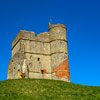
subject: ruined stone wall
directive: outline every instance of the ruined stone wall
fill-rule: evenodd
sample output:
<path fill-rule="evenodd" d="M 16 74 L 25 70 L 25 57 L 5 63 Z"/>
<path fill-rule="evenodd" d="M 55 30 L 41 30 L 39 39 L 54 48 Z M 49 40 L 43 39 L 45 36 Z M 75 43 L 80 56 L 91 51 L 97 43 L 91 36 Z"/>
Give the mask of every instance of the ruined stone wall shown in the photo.
<path fill-rule="evenodd" d="M 58 53 L 67 53 L 67 41 L 65 40 L 55 40 L 54 42 L 53 40 L 50 44 L 50 49 L 51 47 L 50 51 L 51 49 L 51 54 Z"/>
<path fill-rule="evenodd" d="M 41 33 L 36 36 L 38 37 L 35 37 L 35 33 L 34 32 L 24 31 L 20 31 L 14 40 L 13 39 L 12 46 L 12 57 L 15 56 L 13 55 L 19 51 L 23 51 L 21 52 L 27 51 L 25 52 L 39 53 L 43 53 L 50 54 L 50 49 L 49 40 L 49 36 L 48 32 Z"/>
<path fill-rule="evenodd" d="M 50 55 L 50 44 L 46 42 L 45 44 L 45 42 L 33 41 L 27 40 L 23 40 L 23 44 L 21 45 L 25 44 L 24 45 L 23 49 L 24 47 L 24 52 L 29 53 L 35 54 L 39 54 L 42 55 L 42 54 L 46 55 Z"/>
<path fill-rule="evenodd" d="M 24 47 L 23 40 L 35 40 L 35 33 L 34 32 L 24 31 L 21 30 L 12 42 L 12 57 L 15 56 L 13 55 L 19 51 L 23 51 L 23 45 Z"/>
<path fill-rule="evenodd" d="M 56 24 L 54 25 L 49 25 L 49 32 L 44 32 L 37 35 L 37 37 L 35 37 L 35 33 L 34 32 L 24 31 L 21 30 L 13 41 L 12 44 L 12 58 L 10 62 L 9 63 L 8 75 L 8 79 L 13 79 L 22 78 L 23 74 L 25 77 L 26 78 L 36 78 L 53 79 L 69 81 L 70 80 L 68 61 L 67 43 L 66 36 L 66 26 L 62 24 Z M 22 73 L 22 69 L 23 63 L 25 60 L 25 58 L 27 62 L 24 65 L 26 66 L 26 70 L 24 74 Z"/>
<path fill-rule="evenodd" d="M 8 65 L 8 72 L 7 79 L 13 79 L 13 60 L 11 59 Z"/>
<path fill-rule="evenodd" d="M 42 75 L 41 71 L 43 70 L 47 70 L 46 71 L 45 75 L 46 74 L 49 76 L 46 78 L 51 78 L 51 74 L 50 76 L 51 72 L 51 60 L 49 55 L 44 55 L 40 54 L 42 55 L 38 54 L 33 54 L 25 53 L 28 63 L 29 71 L 29 78 L 42 78 L 44 77 L 40 75 Z M 46 77 L 46 75 L 43 76 Z"/>
<path fill-rule="evenodd" d="M 66 40 L 66 26 L 62 24 L 56 24 L 54 25 L 50 25 L 49 27 L 50 41 L 62 39 L 62 40 Z"/>
<path fill-rule="evenodd" d="M 14 46 L 16 47 L 12 48 L 12 58 L 19 50 L 20 52 L 20 41 L 18 41 L 18 43 Z"/>
<path fill-rule="evenodd" d="M 7 79 L 16 79 L 21 78 L 22 71 L 21 67 L 22 68 L 23 63 L 24 59 L 26 59 L 24 54 L 20 52 L 17 52 L 12 58 L 9 63 L 8 70 L 8 75 Z M 21 75 L 18 75 L 19 74 Z"/>
<path fill-rule="evenodd" d="M 54 73 L 55 71 L 54 75 L 55 79 L 59 80 L 63 80 L 69 82 L 70 82 L 70 75 L 69 70 L 68 57 L 64 60 L 64 61 L 59 64 L 60 65 L 54 68 L 53 69 Z"/>
<path fill-rule="evenodd" d="M 50 49 L 49 36 L 47 32 L 43 33 L 41 33 L 35 37 L 35 40 L 27 39 L 25 39 L 21 40 L 21 48 L 22 52 L 24 52 L 28 63 L 29 71 L 29 78 L 49 78 L 50 80 L 51 76 L 51 68 L 50 63 L 51 65 L 50 53 Z M 46 70 L 46 72 L 43 76 L 43 74 L 41 74 L 41 70 Z"/>

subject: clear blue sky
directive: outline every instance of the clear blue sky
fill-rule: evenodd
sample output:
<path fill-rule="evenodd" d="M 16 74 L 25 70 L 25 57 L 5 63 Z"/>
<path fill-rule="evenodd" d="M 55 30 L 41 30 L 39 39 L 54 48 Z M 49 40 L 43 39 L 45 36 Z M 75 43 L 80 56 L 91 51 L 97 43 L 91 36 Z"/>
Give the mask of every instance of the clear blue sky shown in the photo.
<path fill-rule="evenodd" d="M 65 24 L 67 27 L 68 50 L 69 56 L 69 62 L 70 74 L 71 82 L 73 83 L 92 86 L 100 86 L 100 0 L 50 0 L 0 0 L 0 81 L 6 80 L 7 78 L 8 62 L 10 61 L 11 57 L 11 43 L 14 38 L 20 30 L 34 31 L 37 34 L 41 32 L 49 31 L 48 30 L 48 23 L 50 19 L 50 15 L 52 19 L 52 24 L 61 23 L 61 24 Z"/>

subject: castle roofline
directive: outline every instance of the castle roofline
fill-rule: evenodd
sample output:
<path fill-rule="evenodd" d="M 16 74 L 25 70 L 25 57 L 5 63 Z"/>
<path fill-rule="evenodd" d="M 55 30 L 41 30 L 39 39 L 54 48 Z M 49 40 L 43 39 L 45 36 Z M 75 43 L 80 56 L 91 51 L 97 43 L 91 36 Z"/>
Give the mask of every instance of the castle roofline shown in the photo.
<path fill-rule="evenodd" d="M 49 30 L 52 28 L 57 27 L 61 27 L 66 29 L 66 26 L 63 24 L 55 24 L 53 25 L 49 24 Z"/>
<path fill-rule="evenodd" d="M 18 32 L 27 32 L 36 33 L 32 31 L 21 30 Z"/>
<path fill-rule="evenodd" d="M 49 32 L 43 32 L 39 34 L 46 35 L 50 35 Z"/>
<path fill-rule="evenodd" d="M 26 33 L 31 33 L 35 34 L 35 32 L 23 30 L 20 30 L 15 38 L 12 40 L 12 44 L 13 42 L 17 37 L 19 35 L 21 34 L 19 33 L 28 32 Z"/>

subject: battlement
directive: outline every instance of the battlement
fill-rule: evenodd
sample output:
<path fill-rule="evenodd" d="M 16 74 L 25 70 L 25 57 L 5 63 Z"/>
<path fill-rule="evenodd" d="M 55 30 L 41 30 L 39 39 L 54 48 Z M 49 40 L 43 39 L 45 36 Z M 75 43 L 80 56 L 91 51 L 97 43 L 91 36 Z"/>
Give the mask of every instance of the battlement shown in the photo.
<path fill-rule="evenodd" d="M 35 32 L 27 31 L 22 30 L 18 33 L 20 34 L 20 38 L 23 39 L 27 39 L 32 40 L 30 39 L 35 40 Z"/>
<path fill-rule="evenodd" d="M 61 27 L 66 29 L 66 26 L 63 24 L 57 24 L 51 25 L 50 23 L 49 28 L 49 30 L 55 27 Z"/>
<path fill-rule="evenodd" d="M 31 40 L 29 39 L 35 40 L 35 32 L 26 31 L 22 30 L 20 30 L 18 34 L 12 42 L 12 48 L 17 44 L 19 40 L 24 39 L 28 39 Z"/>
<path fill-rule="evenodd" d="M 35 32 L 28 31 L 20 30 L 20 31 L 13 41 L 12 42 L 12 48 L 17 44 L 19 40 L 30 40 L 42 42 L 49 42 L 49 33 L 48 32 L 44 32 L 39 34 L 38 33 L 36 38 L 35 36 Z"/>
<path fill-rule="evenodd" d="M 42 32 L 44 33 L 37 34 L 36 41 L 47 42 L 49 42 L 49 33 L 47 32 Z"/>
<path fill-rule="evenodd" d="M 16 45 L 19 40 L 32 40 L 42 42 L 51 42 L 49 41 L 53 40 L 54 37 L 58 36 L 59 38 L 59 34 L 52 35 L 54 36 L 52 37 L 53 36 L 49 33 L 51 32 L 44 32 L 39 34 L 38 33 L 36 38 L 35 33 L 35 32 L 28 31 L 22 30 L 20 30 L 18 34 L 12 42 L 12 48 Z M 61 27 L 65 29 L 66 31 L 66 26 L 63 24 L 57 24 L 51 25 L 50 23 L 49 27 L 49 31 L 53 28 L 57 27 L 60 28 Z M 58 28 L 57 30 L 59 30 Z M 61 34 L 60 35 L 61 37 Z M 50 37 L 50 35 L 51 35 L 51 36 Z M 51 38 L 51 39 L 50 40 L 50 38 Z"/>

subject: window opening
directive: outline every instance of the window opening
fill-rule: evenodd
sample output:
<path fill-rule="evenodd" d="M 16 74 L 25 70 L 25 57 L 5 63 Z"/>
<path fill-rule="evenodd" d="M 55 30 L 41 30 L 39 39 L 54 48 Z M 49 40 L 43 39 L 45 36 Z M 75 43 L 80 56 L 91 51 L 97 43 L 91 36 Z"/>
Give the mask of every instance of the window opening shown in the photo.
<path fill-rule="evenodd" d="M 37 58 L 37 61 L 40 61 L 40 58 Z"/>
<path fill-rule="evenodd" d="M 41 73 L 44 74 L 44 70 L 41 70 Z"/>
<path fill-rule="evenodd" d="M 18 69 L 18 72 L 20 72 L 20 69 Z"/>

